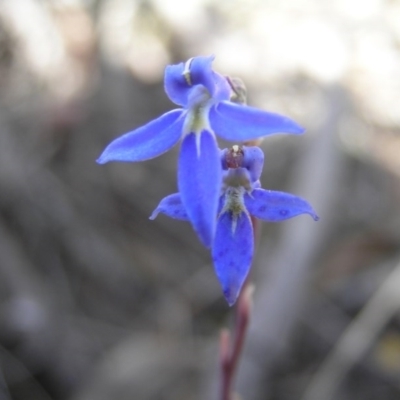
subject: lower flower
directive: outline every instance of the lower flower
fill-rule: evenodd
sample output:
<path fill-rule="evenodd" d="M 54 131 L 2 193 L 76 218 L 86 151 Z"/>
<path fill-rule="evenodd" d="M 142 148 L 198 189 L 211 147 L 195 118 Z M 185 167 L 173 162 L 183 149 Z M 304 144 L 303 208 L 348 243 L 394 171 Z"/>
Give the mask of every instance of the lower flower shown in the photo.
<path fill-rule="evenodd" d="M 222 173 L 223 171 L 222 192 L 219 199 L 219 208 L 215 216 L 216 222 L 216 233 L 211 248 L 212 257 L 216 274 L 222 288 L 224 296 L 230 306 L 235 303 L 252 264 L 254 249 L 254 236 L 251 216 L 265 221 L 278 222 L 303 214 L 309 214 L 315 221 L 319 219 L 312 207 L 308 202 L 300 197 L 287 193 L 262 189 L 259 182 L 263 164 L 264 156 L 262 151 L 259 147 L 233 146 L 232 148 L 221 151 Z M 190 220 L 185 206 L 179 193 L 175 193 L 164 198 L 149 218 L 154 220 L 158 214 L 162 213 L 172 218 L 183 220 Z M 204 205 L 206 208 L 207 199 L 202 198 Z"/>

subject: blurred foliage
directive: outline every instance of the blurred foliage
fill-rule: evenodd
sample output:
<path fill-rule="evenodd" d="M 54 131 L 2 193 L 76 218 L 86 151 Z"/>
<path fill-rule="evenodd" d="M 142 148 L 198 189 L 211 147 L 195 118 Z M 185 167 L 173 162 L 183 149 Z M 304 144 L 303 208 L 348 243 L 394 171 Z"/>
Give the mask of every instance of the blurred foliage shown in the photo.
<path fill-rule="evenodd" d="M 163 66 L 199 54 L 216 54 L 216 68 L 230 76 L 239 76 L 246 82 L 250 104 L 291 116 L 309 129 L 304 138 L 281 136 L 265 139 L 266 162 L 263 187 L 289 191 L 317 201 L 322 222 L 311 231 L 306 224 L 287 223 L 287 230 L 308 238 L 309 265 L 301 271 L 304 294 L 298 298 L 290 291 L 281 293 L 277 303 L 287 302 L 290 312 L 268 323 L 279 327 L 289 318 L 283 349 L 261 373 L 264 382 L 251 386 L 244 372 L 240 390 L 244 399 L 292 399 L 311 392 L 308 385 L 316 379 L 343 336 L 355 323 L 398 264 L 400 236 L 399 190 L 400 62 L 400 1 L 368 0 L 321 2 L 310 0 L 277 2 L 257 0 L 214 1 L 134 0 L 94 1 L 4 0 L 0 5 L 0 397 L 6 399 L 190 399 L 211 398 L 216 378 L 216 346 L 218 329 L 230 323 L 230 315 L 215 278 L 210 259 L 187 224 L 161 217 L 152 222 L 147 219 L 161 198 L 176 190 L 175 167 L 177 150 L 146 163 L 97 165 L 94 161 L 109 140 L 172 108 L 162 89 Z M 341 357 L 346 374 L 333 383 L 340 399 L 397 399 L 399 395 L 399 299 L 388 296 L 384 301 L 385 318 L 369 319 L 372 335 L 364 350 L 352 358 Z M 271 282 L 277 256 L 297 257 L 281 227 L 265 224 L 258 259 L 252 270 L 256 281 L 255 316 L 262 314 L 264 282 Z M 263 359 L 270 355 L 250 336 Z M 319 185 L 311 189 L 305 183 L 309 177 Z M 320 144 L 330 133 L 333 139 L 328 146 Z M 316 155 L 312 165 L 305 165 L 311 154 Z M 319 400 L 331 397 L 327 388 Z"/>

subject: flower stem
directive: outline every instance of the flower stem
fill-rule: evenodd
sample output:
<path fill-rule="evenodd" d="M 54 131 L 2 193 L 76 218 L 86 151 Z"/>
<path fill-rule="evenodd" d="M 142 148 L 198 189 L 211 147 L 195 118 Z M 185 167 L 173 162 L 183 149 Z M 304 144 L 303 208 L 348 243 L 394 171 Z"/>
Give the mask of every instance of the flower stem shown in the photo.
<path fill-rule="evenodd" d="M 222 377 L 221 394 L 220 400 L 233 400 L 232 393 L 232 387 L 233 381 L 239 362 L 240 357 L 245 339 L 250 316 L 252 299 L 253 286 L 246 281 L 238 300 L 236 308 L 236 317 L 233 342 L 229 330 L 223 329 L 220 336 L 220 360 Z"/>

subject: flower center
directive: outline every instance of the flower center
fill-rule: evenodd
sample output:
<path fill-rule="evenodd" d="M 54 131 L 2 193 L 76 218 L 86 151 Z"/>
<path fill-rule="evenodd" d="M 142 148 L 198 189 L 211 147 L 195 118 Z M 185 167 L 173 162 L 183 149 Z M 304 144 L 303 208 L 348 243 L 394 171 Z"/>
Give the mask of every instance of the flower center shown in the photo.
<path fill-rule="evenodd" d="M 222 211 L 221 209 L 221 214 L 228 212 L 231 214 L 232 226 L 232 234 L 234 234 L 236 230 L 238 218 L 242 212 L 248 213 L 246 208 L 244 204 L 244 191 L 243 187 L 239 186 L 240 187 L 228 187 L 225 192 L 225 201 Z"/>
<path fill-rule="evenodd" d="M 227 212 L 231 213 L 232 223 L 232 234 L 234 234 L 237 226 L 237 220 L 241 213 L 249 214 L 244 203 L 244 197 L 245 193 L 251 191 L 251 183 L 248 171 L 244 168 L 238 168 L 231 168 L 226 171 L 223 178 L 223 188 L 222 188 L 224 199 L 224 204 L 220 214 Z"/>
<path fill-rule="evenodd" d="M 202 130 L 212 131 L 209 123 L 208 114 L 213 101 L 207 89 L 202 85 L 196 85 L 191 89 L 188 100 L 188 109 L 184 124 L 183 133 L 185 135 L 189 133 L 201 133 Z M 189 77 L 190 80 L 190 74 Z"/>
<path fill-rule="evenodd" d="M 251 177 L 248 170 L 243 167 L 244 161 L 244 151 L 242 146 L 234 145 L 224 155 L 223 163 L 225 164 L 223 173 L 222 194 L 224 202 L 221 214 L 227 212 L 231 214 L 232 222 L 232 234 L 234 234 L 236 229 L 238 219 L 241 213 L 249 214 L 244 203 L 244 196 L 246 192 L 251 193 L 253 188 L 252 185 Z"/>
<path fill-rule="evenodd" d="M 232 214 L 237 215 L 241 213 L 244 209 L 244 205 L 243 200 L 244 191 L 242 187 L 228 187 L 225 192 L 225 203 L 223 209 L 223 211 L 230 211 Z"/>

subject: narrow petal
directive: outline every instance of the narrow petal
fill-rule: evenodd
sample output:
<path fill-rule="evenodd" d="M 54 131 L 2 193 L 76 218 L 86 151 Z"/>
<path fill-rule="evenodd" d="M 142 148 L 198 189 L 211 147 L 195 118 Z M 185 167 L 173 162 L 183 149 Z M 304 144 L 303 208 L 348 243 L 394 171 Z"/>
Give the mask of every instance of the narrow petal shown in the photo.
<path fill-rule="evenodd" d="M 215 56 L 204 57 L 202 56 L 189 59 L 187 62 L 174 65 L 167 66 L 165 70 L 164 85 L 165 90 L 168 96 L 174 103 L 184 107 L 188 105 L 189 94 L 195 85 L 202 85 L 208 90 L 209 94 L 217 100 L 228 100 L 230 96 L 231 90 L 229 84 L 225 78 L 212 70 L 212 63 Z"/>
<path fill-rule="evenodd" d="M 236 104 L 230 102 L 224 101 L 215 105 L 211 109 L 209 115 L 210 124 L 215 133 L 224 139 L 231 141 L 244 141 L 258 138 L 275 133 L 288 133 L 299 134 L 304 132 L 304 129 L 291 119 L 281 115 L 264 111 L 251 107 Z"/>
<path fill-rule="evenodd" d="M 263 168 L 264 160 L 264 154 L 262 150 L 258 147 L 254 146 L 249 147 L 247 146 L 243 146 L 243 153 L 244 153 L 242 166 L 248 169 L 252 182 L 256 182 L 260 179 Z"/>
<path fill-rule="evenodd" d="M 245 194 L 245 204 L 249 213 L 257 218 L 268 221 L 273 222 L 283 221 L 301 214 L 309 214 L 316 222 L 319 218 L 312 207 L 308 202 L 300 197 L 287 193 L 260 189 L 256 189 L 252 191 L 251 195 Z"/>
<path fill-rule="evenodd" d="M 254 251 L 253 230 L 250 218 L 244 211 L 235 217 L 237 218 L 235 223 L 231 212 L 225 212 L 218 218 L 216 233 L 212 251 L 212 255 L 215 271 L 223 290 L 224 296 L 231 307 L 235 303 L 244 282 L 247 276 L 251 266 Z"/>
<path fill-rule="evenodd" d="M 214 88 L 214 89 L 211 93 L 212 96 L 214 100 L 218 101 L 222 101 L 229 100 L 232 94 L 232 90 L 228 82 L 227 78 L 222 75 L 215 72 L 213 72 Z"/>
<path fill-rule="evenodd" d="M 179 193 L 175 193 L 163 198 L 157 207 L 153 212 L 149 218 L 149 219 L 154 220 L 160 212 L 174 219 L 183 220 L 187 221 L 188 219 L 185 208 L 182 203 L 181 198 Z"/>
<path fill-rule="evenodd" d="M 184 119 L 184 111 L 180 109 L 176 109 L 164 114 L 160 117 L 137 129 L 117 138 L 109 144 L 97 160 L 100 165 L 112 161 L 124 161 L 131 162 L 142 161 L 156 157 L 167 151 L 175 145 L 179 140 L 182 134 Z"/>
<path fill-rule="evenodd" d="M 221 187 L 222 173 L 218 147 L 214 135 L 210 132 L 202 130 L 201 134 L 190 133 L 184 138 L 179 156 L 178 171 L 178 185 L 183 205 L 192 224 L 201 241 L 206 247 L 210 247 L 212 243 L 215 231 L 216 219 Z"/>

